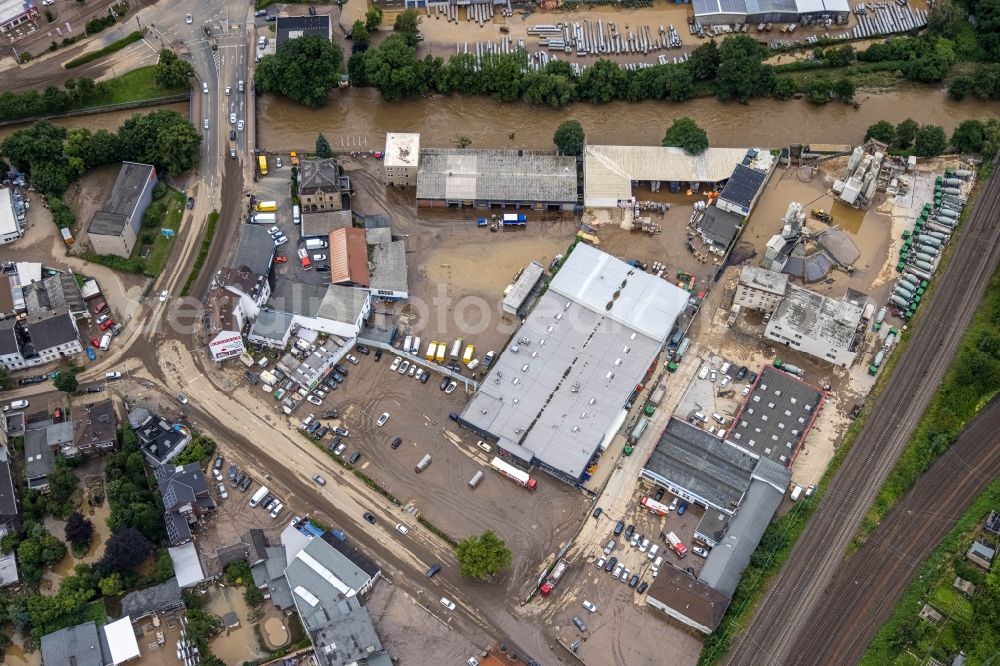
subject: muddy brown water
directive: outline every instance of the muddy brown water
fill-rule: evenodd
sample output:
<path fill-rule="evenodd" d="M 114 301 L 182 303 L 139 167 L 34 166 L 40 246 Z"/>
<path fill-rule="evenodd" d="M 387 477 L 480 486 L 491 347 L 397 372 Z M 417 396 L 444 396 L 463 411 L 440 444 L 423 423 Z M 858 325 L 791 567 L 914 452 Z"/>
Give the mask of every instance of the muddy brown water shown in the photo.
<path fill-rule="evenodd" d="M 573 117 L 581 122 L 591 143 L 624 144 L 658 144 L 672 119 L 683 116 L 693 117 L 707 132 L 713 146 L 782 146 L 791 143 L 850 143 L 860 141 L 868 126 L 883 119 L 896 123 L 910 116 L 919 123 L 940 124 L 949 132 L 964 119 L 995 117 L 998 106 L 976 100 L 950 101 L 943 90 L 907 88 L 881 94 L 859 93 L 860 109 L 838 104 L 815 106 L 802 101 L 755 100 L 748 104 L 724 104 L 713 98 L 701 98 L 682 103 L 649 102 L 597 105 L 575 104 L 561 110 L 517 104 L 504 104 L 487 97 L 438 96 L 389 103 L 382 100 L 374 89 L 348 89 L 335 92 L 326 107 L 312 110 L 268 94 L 257 101 L 259 144 L 269 150 L 313 150 L 316 134 L 325 134 L 334 150 L 365 148 L 381 149 L 386 131 L 420 132 L 422 146 L 444 147 L 453 145 L 460 136 L 468 137 L 473 148 L 505 148 L 552 149 L 552 135 L 560 122 Z"/>

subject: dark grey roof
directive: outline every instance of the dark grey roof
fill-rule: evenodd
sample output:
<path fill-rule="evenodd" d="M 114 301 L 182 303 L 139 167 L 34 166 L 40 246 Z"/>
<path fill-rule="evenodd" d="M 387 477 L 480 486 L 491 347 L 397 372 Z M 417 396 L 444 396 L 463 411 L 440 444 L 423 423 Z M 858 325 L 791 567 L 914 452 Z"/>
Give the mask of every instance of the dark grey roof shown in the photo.
<path fill-rule="evenodd" d="M 11 467 L 8 450 L 4 447 L 0 445 L 0 524 L 19 514 L 15 488 L 13 483 Z"/>
<path fill-rule="evenodd" d="M 237 248 L 231 265 L 237 269 L 244 267 L 252 273 L 259 275 L 268 275 L 275 252 L 275 246 L 273 238 L 268 234 L 267 228 L 262 225 L 246 224 L 243 228 Z"/>
<path fill-rule="evenodd" d="M 164 515 L 164 521 L 169 543 L 172 545 L 180 545 L 191 541 L 193 537 L 190 524 L 186 516 L 179 513 L 167 511 Z"/>
<path fill-rule="evenodd" d="M 29 487 L 46 486 L 47 482 L 46 478 L 53 468 L 55 455 L 48 441 L 48 425 L 52 425 L 50 420 L 40 424 L 36 424 L 32 429 L 26 430 L 24 435 L 25 459 L 25 471 Z"/>
<path fill-rule="evenodd" d="M 739 509 L 732 521 L 724 537 L 711 551 L 699 576 L 699 580 L 713 588 L 731 597 L 734 593 L 742 575 L 784 495 L 784 487 L 780 491 L 762 480 L 754 479 L 750 484 Z"/>
<path fill-rule="evenodd" d="M 713 630 L 719 625 L 730 602 L 730 597 L 714 589 L 667 561 L 653 580 L 647 593 L 647 603 L 656 607 L 664 606 L 671 609 L 673 613 L 685 617 L 698 624 Z"/>
<path fill-rule="evenodd" d="M 122 615 L 128 615 L 134 621 L 156 612 L 166 612 L 183 606 L 184 604 L 176 577 L 171 579 L 161 584 L 128 593 L 121 600 Z"/>
<path fill-rule="evenodd" d="M 756 463 L 755 458 L 709 433 L 676 418 L 671 418 L 642 471 L 643 476 L 661 482 L 669 483 L 684 489 L 712 507 L 731 513 L 735 510 L 750 482 L 751 473 Z"/>
<path fill-rule="evenodd" d="M 720 194 L 719 198 L 737 205 L 742 208 L 749 208 L 763 184 L 767 173 L 740 164 L 736 166 L 727 183 Z"/>
<path fill-rule="evenodd" d="M 110 653 L 102 640 L 96 623 L 91 621 L 78 625 L 65 628 L 43 636 L 41 640 L 42 663 L 46 666 L 103 666 L 110 662 Z"/>
<path fill-rule="evenodd" d="M 251 528 L 243 538 L 243 542 L 249 546 L 249 550 L 248 557 L 255 561 L 266 559 L 266 550 L 269 546 L 268 540 L 262 529 L 255 528 Z"/>
<path fill-rule="evenodd" d="M 309 317 L 315 317 L 319 310 L 327 293 L 328 285 L 324 284 L 319 285 L 307 284 L 284 278 L 277 278 L 268 304 L 277 310 Z"/>
<path fill-rule="evenodd" d="M 331 24 L 329 15 L 318 15 L 314 16 L 304 15 L 306 16 L 278 17 L 276 25 L 276 47 L 279 48 L 288 40 L 307 35 L 321 35 L 331 38 Z"/>
<path fill-rule="evenodd" d="M 276 310 L 262 310 L 253 324 L 250 331 L 250 336 L 277 340 L 283 338 L 291 325 L 294 315 L 287 312 Z"/>
<path fill-rule="evenodd" d="M 93 445 L 102 445 L 113 444 L 117 442 L 117 414 L 112 401 L 108 399 L 92 404 L 84 406 L 85 419 L 78 421 L 74 441 L 78 447 Z"/>
<path fill-rule="evenodd" d="M 141 447 L 146 455 L 155 463 L 161 464 L 182 444 L 188 440 L 187 435 L 172 428 L 170 424 L 159 416 L 152 414 L 143 408 L 135 408 L 129 415 L 130 424 L 142 443 Z"/>
<path fill-rule="evenodd" d="M 205 509 L 214 509 L 216 505 L 209 491 L 208 481 L 198 462 L 194 462 L 182 467 L 167 464 L 155 467 L 154 471 L 163 499 L 164 505 L 168 511 L 180 504 L 196 504 Z"/>
<path fill-rule="evenodd" d="M 340 192 L 339 178 L 340 170 L 336 160 L 332 158 L 327 159 L 309 159 L 301 160 L 299 165 L 298 180 L 299 191 L 300 195 L 312 194 L 316 192 Z"/>
<path fill-rule="evenodd" d="M 342 600 L 330 610 L 325 621 L 310 628 L 310 635 L 312 639 L 317 660 L 321 666 L 339 666 L 363 662 L 384 650 L 368 609 L 360 604 L 356 598 Z"/>
<path fill-rule="evenodd" d="M 216 549 L 216 558 L 220 567 L 224 568 L 233 562 L 244 561 L 248 560 L 249 545 L 241 541 L 236 543 Z"/>
<path fill-rule="evenodd" d="M 368 575 L 369 577 L 374 578 L 381 573 L 380 567 L 371 559 L 357 548 L 333 536 L 332 532 L 328 531 L 323 534 L 322 539 L 330 545 Z"/>
<path fill-rule="evenodd" d="M 728 246 L 735 239 L 742 221 L 741 216 L 720 209 L 715 206 L 709 206 L 704 212 L 700 224 L 700 231 L 714 243 L 724 248 Z"/>
<path fill-rule="evenodd" d="M 0 320 L 0 356 L 18 354 L 22 351 L 19 342 L 17 320 L 13 318 Z"/>
<path fill-rule="evenodd" d="M 86 306 L 79 286 L 73 273 L 68 272 L 57 274 L 43 279 L 30 285 L 24 289 L 25 303 L 28 313 L 32 314 L 55 309 L 64 306 L 68 306 L 70 312 L 79 313 L 86 311 Z"/>
<path fill-rule="evenodd" d="M 985 523 L 985 530 L 1000 535 L 1000 513 L 992 510 Z"/>
<path fill-rule="evenodd" d="M 747 400 L 735 417 L 727 438 L 731 443 L 756 456 L 767 457 L 787 467 L 791 464 L 818 411 L 823 396 L 819 390 L 786 373 L 767 366 L 763 370 L 759 379 L 748 396 Z"/>
<path fill-rule="evenodd" d="M 365 229 L 387 229 L 391 228 L 391 221 L 388 215 L 382 214 L 366 214 L 361 216 L 362 218 Z"/>
<path fill-rule="evenodd" d="M 135 209 L 151 175 L 155 178 L 155 171 L 154 166 L 129 162 L 123 162 L 115 183 L 107 201 L 101 210 L 96 213 L 88 229 L 88 233 L 104 235 L 120 236 L 125 226 Z"/>
<path fill-rule="evenodd" d="M 52 310 L 29 315 L 23 322 L 34 349 L 38 352 L 75 340 L 79 340 L 78 331 L 66 305 Z"/>

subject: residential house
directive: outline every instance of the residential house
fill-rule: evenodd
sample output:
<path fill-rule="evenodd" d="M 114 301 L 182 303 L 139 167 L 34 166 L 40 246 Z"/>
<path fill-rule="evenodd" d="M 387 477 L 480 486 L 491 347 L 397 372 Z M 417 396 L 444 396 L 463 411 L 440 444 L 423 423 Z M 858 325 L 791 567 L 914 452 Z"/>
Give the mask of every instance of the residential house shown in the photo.
<path fill-rule="evenodd" d="M 138 407 L 130 412 L 128 416 L 131 427 L 140 440 L 140 447 L 152 465 L 161 465 L 167 462 L 180 453 L 192 441 L 188 430 L 180 426 L 174 426 L 168 423 L 165 419 L 153 414 L 144 408 Z"/>
<path fill-rule="evenodd" d="M 85 303 L 83 295 L 74 273 L 66 272 L 46 277 L 23 288 L 23 294 L 28 314 L 44 313 L 66 306 L 74 319 L 85 318 L 89 319 L 92 315 Z"/>
<path fill-rule="evenodd" d="M 13 481 L 11 456 L 7 443 L 6 433 L 0 427 L 0 537 L 19 528 L 19 512 L 18 499 Z"/>
<path fill-rule="evenodd" d="M 45 492 L 49 484 L 48 477 L 53 470 L 57 451 L 61 451 L 64 446 L 71 446 L 73 441 L 73 426 L 70 422 L 54 423 L 50 420 L 30 424 L 24 435 L 25 457 L 25 471 L 28 488 Z"/>
<path fill-rule="evenodd" d="M 42 636 L 41 641 L 41 661 L 46 666 L 107 666 L 110 662 L 110 648 L 93 620 L 85 623 L 65 628 Z"/>
<path fill-rule="evenodd" d="M 79 333 L 74 317 L 70 314 L 68 306 L 63 305 L 52 310 L 30 314 L 22 321 L 8 319 L 0 321 L 0 365 L 11 371 L 37 366 L 77 355 L 83 351 Z"/>
<path fill-rule="evenodd" d="M 342 177 L 341 169 L 334 158 L 326 159 L 307 159 L 300 162 L 298 174 L 298 193 L 303 213 L 344 209 L 342 194 L 349 189 L 348 185 L 345 190 L 346 177 Z"/>
<path fill-rule="evenodd" d="M 118 446 L 117 430 L 118 426 L 117 413 L 112 400 L 109 399 L 83 406 L 83 418 L 76 422 L 72 448 L 62 450 L 63 455 L 69 457 L 73 455 L 81 454 L 87 457 L 117 450 Z"/>
<path fill-rule="evenodd" d="M 184 602 L 176 577 L 171 579 L 161 584 L 134 591 L 123 596 L 121 600 L 121 607 L 122 613 L 131 617 L 133 623 L 137 623 L 144 618 L 154 614 L 165 614 L 184 610 Z"/>
<path fill-rule="evenodd" d="M 192 541 L 191 526 L 197 523 L 200 518 L 216 509 L 216 505 L 211 495 L 207 479 L 198 462 L 183 466 L 161 465 L 154 468 L 154 472 L 164 504 L 167 533 L 171 546 L 177 546 Z"/>

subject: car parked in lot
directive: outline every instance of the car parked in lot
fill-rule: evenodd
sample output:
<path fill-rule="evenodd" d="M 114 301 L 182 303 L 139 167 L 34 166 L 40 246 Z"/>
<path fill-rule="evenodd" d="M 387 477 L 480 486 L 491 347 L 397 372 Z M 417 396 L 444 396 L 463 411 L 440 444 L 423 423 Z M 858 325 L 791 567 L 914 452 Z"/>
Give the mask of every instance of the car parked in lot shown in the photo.
<path fill-rule="evenodd" d="M 614 539 L 611 539 L 604 547 L 603 551 L 605 555 L 609 555 L 615 549 L 616 543 Z"/>
<path fill-rule="evenodd" d="M 614 529 L 614 535 L 617 536 L 621 535 L 625 527 L 624 521 L 618 520 Z"/>
<path fill-rule="evenodd" d="M 223 456 L 220 454 L 216 456 L 212 467 L 216 470 L 221 470 L 224 461 Z"/>
<path fill-rule="evenodd" d="M 689 506 L 687 501 L 681 501 L 677 508 L 677 515 L 683 515 Z"/>
<path fill-rule="evenodd" d="M 659 488 L 654 496 L 654 500 L 657 501 L 663 500 L 662 499 L 665 493 L 665 491 L 663 488 Z"/>
<path fill-rule="evenodd" d="M 637 593 L 641 594 L 645 592 L 648 587 L 648 583 L 644 581 L 638 586 Z"/>
<path fill-rule="evenodd" d="M 86 352 L 88 359 L 92 361 L 96 360 L 96 353 L 92 347 L 87 347 Z"/>
<path fill-rule="evenodd" d="M 615 568 L 618 563 L 617 557 L 612 557 L 605 563 L 604 568 L 605 572 L 611 572 Z"/>
<path fill-rule="evenodd" d="M 587 631 L 587 625 L 577 616 L 573 616 L 573 623 L 580 631 L 585 632 Z"/>
<path fill-rule="evenodd" d="M 347 437 L 350 435 L 349 430 L 341 426 L 339 426 L 334 428 L 335 434 L 342 437 Z"/>
<path fill-rule="evenodd" d="M 624 533 L 624 539 L 629 540 L 635 532 L 635 527 L 633 524 L 629 524 Z"/>
<path fill-rule="evenodd" d="M 597 507 L 592 514 L 593 518 L 598 519 L 601 515 L 603 511 L 602 507 Z"/>
<path fill-rule="evenodd" d="M 322 400 L 314 394 L 309 394 L 306 399 L 309 402 L 317 406 L 322 405 Z"/>
<path fill-rule="evenodd" d="M 641 534 L 635 532 L 629 541 L 629 545 L 632 547 L 637 547 L 643 538 Z"/>
<path fill-rule="evenodd" d="M 355 356 L 351 354 L 347 354 L 346 359 L 351 363 L 355 365 L 359 365 L 359 359 Z"/>
<path fill-rule="evenodd" d="M 454 392 L 457 387 L 457 383 L 453 380 L 451 381 L 450 381 L 445 391 L 446 394 L 450 394 Z"/>
<path fill-rule="evenodd" d="M 175 396 L 177 401 L 181 404 L 186 405 L 190 402 L 189 401 L 188 399 L 184 394 L 180 393 Z"/>
<path fill-rule="evenodd" d="M 419 381 L 423 384 L 427 383 L 430 377 L 430 372 L 426 370 L 421 370 L 419 376 Z"/>
<path fill-rule="evenodd" d="M 486 453 L 491 453 L 492 449 L 491 445 L 480 439 L 477 443 L 477 447 Z"/>
<path fill-rule="evenodd" d="M 390 418 L 390 413 L 384 411 L 378 418 L 376 422 L 376 426 L 380 427 L 384 426 Z"/>
<path fill-rule="evenodd" d="M 349 461 L 352 465 L 355 464 L 360 460 L 362 456 L 362 452 L 358 451 L 353 454 L 352 455 Z"/>
<path fill-rule="evenodd" d="M 703 558 L 707 558 L 708 554 L 707 550 L 701 547 L 697 546 L 693 546 L 692 551 L 697 555 Z"/>
<path fill-rule="evenodd" d="M 629 578 L 631 575 L 631 570 L 627 568 L 625 568 L 622 572 L 620 578 L 621 582 L 627 582 Z"/>
<path fill-rule="evenodd" d="M 603 569 L 604 566 L 606 562 L 606 558 L 602 557 L 601 557 L 596 560 L 595 565 L 598 569 Z"/>
<path fill-rule="evenodd" d="M 223 483 L 218 483 L 217 487 L 220 498 L 224 500 L 228 498 L 228 492 Z"/>
<path fill-rule="evenodd" d="M 448 387 L 450 380 L 446 375 L 445 377 L 443 377 L 441 382 L 439 386 L 439 389 L 443 391 Z"/>
<path fill-rule="evenodd" d="M 403 360 L 398 369 L 397 372 L 402 375 L 405 375 L 410 366 L 410 362 L 407 360 Z"/>
<path fill-rule="evenodd" d="M 621 563 L 617 564 L 612 572 L 612 577 L 617 579 L 621 574 L 624 568 L 624 567 Z"/>
<path fill-rule="evenodd" d="M 357 344 L 354 350 L 361 354 L 368 355 L 371 353 L 369 348 L 363 344 Z"/>

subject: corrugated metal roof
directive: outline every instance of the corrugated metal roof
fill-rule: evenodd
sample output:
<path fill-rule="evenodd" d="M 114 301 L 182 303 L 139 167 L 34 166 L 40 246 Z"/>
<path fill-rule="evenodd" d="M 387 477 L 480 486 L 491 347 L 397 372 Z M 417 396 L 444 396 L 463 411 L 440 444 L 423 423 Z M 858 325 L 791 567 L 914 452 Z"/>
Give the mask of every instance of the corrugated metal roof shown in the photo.
<path fill-rule="evenodd" d="M 534 154 L 521 151 L 487 150 L 421 149 L 417 177 L 417 199 L 464 201 L 478 200 L 520 202 L 573 203 L 577 201 L 577 181 L 576 158 L 546 154 Z"/>
<path fill-rule="evenodd" d="M 701 155 L 690 155 L 681 148 L 653 146 L 625 146 L 587 145 L 585 156 L 585 203 L 589 206 L 615 205 L 601 202 L 632 198 L 632 181 L 673 181 L 715 183 L 727 179 L 746 154 L 747 148 L 709 148 Z"/>
<path fill-rule="evenodd" d="M 364 229 L 348 227 L 332 231 L 329 236 L 329 249 L 330 275 L 332 284 L 351 284 L 365 287 L 370 286 L 370 277 L 368 267 L 367 246 L 365 233 Z"/>

